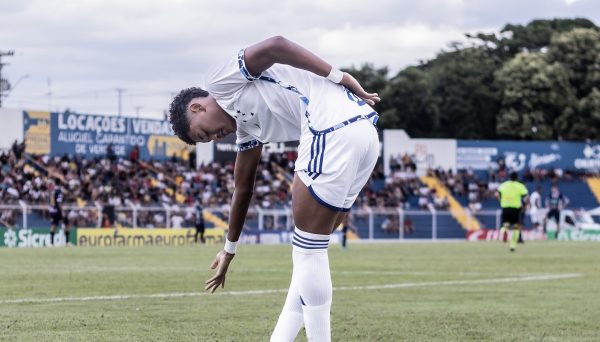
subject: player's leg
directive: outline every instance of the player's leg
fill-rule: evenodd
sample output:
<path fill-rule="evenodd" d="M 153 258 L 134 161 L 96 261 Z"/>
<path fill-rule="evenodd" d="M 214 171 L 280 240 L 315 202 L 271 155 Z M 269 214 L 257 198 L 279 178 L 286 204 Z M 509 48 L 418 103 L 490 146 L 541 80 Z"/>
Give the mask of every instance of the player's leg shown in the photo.
<path fill-rule="evenodd" d="M 271 342 L 281 342 L 294 341 L 304 322 L 302 306 L 300 298 L 299 285 L 297 278 L 297 273 L 293 273 L 291 282 L 285 303 L 275 328 L 270 339 Z M 293 254 L 293 264 L 295 264 L 296 254 Z"/>
<path fill-rule="evenodd" d="M 523 232 L 524 212 L 524 208 L 521 208 L 519 211 L 519 219 L 517 224 L 519 232 L 518 239 L 518 243 L 520 244 L 524 244 L 523 236 L 522 232 Z"/>
<path fill-rule="evenodd" d="M 311 341 L 330 341 L 330 310 L 332 299 L 332 285 L 329 266 L 328 249 L 329 239 L 339 212 L 326 207 L 318 202 L 311 194 L 308 188 L 296 174 L 292 187 L 292 204 L 294 220 L 296 225 L 293 241 L 293 285 L 291 289 L 298 289 L 298 299 L 300 300 L 307 337 Z"/>
<path fill-rule="evenodd" d="M 345 213 L 339 216 L 342 216 L 342 225 L 343 223 L 342 232 L 342 248 L 344 248 L 344 250 L 347 246 L 347 242 L 348 224 L 348 213 Z"/>
<path fill-rule="evenodd" d="M 56 228 L 56 224 L 51 223 L 50 230 L 50 244 L 53 245 L 54 245 L 54 240 Z"/>
<path fill-rule="evenodd" d="M 331 341 L 330 312 L 332 297 L 332 286 L 327 253 L 330 235 L 336 223 L 341 221 L 340 212 L 348 211 L 353 202 L 345 202 L 353 185 L 363 187 L 369 176 L 357 180 L 357 170 L 361 167 L 370 175 L 376 161 L 379 144 L 375 129 L 367 122 L 351 125 L 325 136 L 304 136 L 301 140 L 298 159 L 296 163 L 296 173 L 292 187 L 292 205 L 294 221 L 296 226 L 293 239 L 293 265 L 292 290 L 297 286 L 307 335 L 309 341 Z M 280 319 L 276 332 L 286 322 Z M 368 162 L 363 162 L 366 155 L 370 156 Z M 371 128 L 371 135 L 365 134 Z M 358 135 L 365 140 L 357 139 Z M 291 330 L 290 335 L 296 333 Z"/>
<path fill-rule="evenodd" d="M 206 224 L 202 223 L 199 230 L 200 240 L 202 244 L 205 244 L 205 235 L 204 237 L 205 231 L 205 225 Z"/>
<path fill-rule="evenodd" d="M 556 210 L 555 216 L 556 226 L 556 232 L 555 237 L 557 240 L 559 235 L 560 229 L 560 210 Z"/>
<path fill-rule="evenodd" d="M 306 186 L 296 174 L 292 187 L 292 203 L 294 220 L 296 225 L 293 240 L 293 270 L 292 279 L 286 302 L 273 333 L 270 341 L 293 341 L 304 321 L 306 328 L 306 332 L 309 340 L 326 341 L 330 340 L 330 310 L 332 295 L 332 288 L 327 251 L 330 234 L 338 216 L 338 212 L 330 209 L 318 203 L 312 196 Z"/>
<path fill-rule="evenodd" d="M 511 226 L 512 230 L 512 232 L 510 242 L 510 249 L 511 251 L 515 251 L 519 239 L 520 233 L 520 210 L 515 208 L 510 208 L 510 218 L 509 222 Z"/>
<path fill-rule="evenodd" d="M 65 246 L 69 246 L 70 242 L 70 227 L 68 219 L 68 215 L 65 215 L 63 218 L 63 229 L 65 240 Z"/>
<path fill-rule="evenodd" d="M 508 241 L 507 240 L 508 229 L 510 225 L 509 221 L 508 208 L 502 208 L 501 218 L 501 222 L 500 233 L 498 238 L 504 242 Z"/>
<path fill-rule="evenodd" d="M 57 226 L 60 222 L 60 217 L 58 212 L 52 212 L 51 215 L 50 235 L 50 244 L 53 245 L 54 245 L 54 239 L 56 232 L 56 228 Z"/>
<path fill-rule="evenodd" d="M 519 224 L 513 224 L 512 227 L 512 231 L 510 243 L 510 250 L 513 251 L 516 249 L 517 244 L 519 240 L 520 232 Z"/>

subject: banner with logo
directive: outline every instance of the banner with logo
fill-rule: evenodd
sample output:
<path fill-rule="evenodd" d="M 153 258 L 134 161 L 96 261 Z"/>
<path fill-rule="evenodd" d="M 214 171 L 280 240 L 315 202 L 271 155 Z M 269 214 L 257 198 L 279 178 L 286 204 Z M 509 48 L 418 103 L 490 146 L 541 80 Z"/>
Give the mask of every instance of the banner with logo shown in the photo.
<path fill-rule="evenodd" d="M 600 169 L 600 143 L 570 142 L 540 141 L 533 142 L 529 141 L 485 141 L 457 140 L 456 165 L 457 169 L 471 169 L 475 171 L 484 171 L 498 167 L 498 163 L 502 160 L 509 169 L 519 172 L 531 168 L 540 168 L 544 169 L 559 168 L 566 170 L 595 171 Z"/>
<path fill-rule="evenodd" d="M 50 154 L 50 112 L 30 111 L 23 111 L 23 136 L 26 146 L 26 152 L 33 154 Z"/>
<path fill-rule="evenodd" d="M 139 158 L 144 160 L 153 159 L 165 159 L 174 156 L 187 160 L 192 147 L 187 145 L 174 136 L 169 121 L 138 118 L 98 115 L 81 114 L 68 112 L 62 113 L 23 111 L 23 127 L 27 152 L 37 154 L 63 155 L 68 154 L 73 155 L 77 154 L 90 158 L 106 155 L 109 144 L 117 157 L 127 157 L 135 145 L 139 147 Z"/>
<path fill-rule="evenodd" d="M 195 243 L 195 229 L 175 229 L 155 228 L 156 229 L 138 228 L 104 229 L 100 228 L 79 228 L 77 235 L 77 246 L 88 246 L 176 246 L 191 245 Z M 224 229 L 206 229 L 204 236 L 207 244 L 220 244 L 224 243 Z"/>
<path fill-rule="evenodd" d="M 580 230 L 564 230 L 559 232 L 557 240 L 562 241 L 589 241 L 600 242 L 600 231 Z M 549 237 L 549 239 L 555 239 L 553 232 Z"/>
<path fill-rule="evenodd" d="M 237 154 L 236 136 L 235 134 L 231 134 L 221 139 L 213 142 L 213 156 L 215 162 L 234 161 Z M 299 143 L 296 140 L 291 142 L 269 143 L 263 145 L 263 153 L 269 154 L 270 153 L 297 152 Z"/>
<path fill-rule="evenodd" d="M 15 229 L 0 228 L 0 247 L 18 248 L 35 247 L 46 247 L 51 245 L 50 231 L 49 228 L 16 229 Z M 54 241 L 54 246 L 66 246 L 65 236 L 62 229 L 55 234 Z M 77 240 L 77 229 L 71 229 L 69 239 L 71 244 L 75 244 Z"/>
<path fill-rule="evenodd" d="M 467 241 L 501 241 L 500 231 L 496 229 L 480 229 L 475 231 L 467 231 Z M 534 240 L 547 240 L 546 234 L 533 230 L 522 230 L 523 240 L 529 241 Z"/>

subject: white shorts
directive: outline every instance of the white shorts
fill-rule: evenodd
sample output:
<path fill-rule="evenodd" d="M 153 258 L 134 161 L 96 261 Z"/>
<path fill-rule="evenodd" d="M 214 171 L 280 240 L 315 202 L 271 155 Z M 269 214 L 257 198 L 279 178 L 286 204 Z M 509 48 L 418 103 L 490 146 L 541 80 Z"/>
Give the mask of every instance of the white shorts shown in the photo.
<path fill-rule="evenodd" d="M 547 210 L 543 209 L 539 209 L 535 208 L 537 209 L 530 209 L 530 218 L 533 224 L 542 224 L 547 214 Z"/>
<path fill-rule="evenodd" d="M 379 140 L 376 128 L 370 120 L 360 120 L 329 133 L 321 135 L 315 135 L 308 130 L 302 133 L 298 150 L 298 158 L 295 165 L 295 171 L 317 202 L 333 210 L 340 211 L 349 211 L 360 192 L 369 179 L 377 161 L 379 153 Z"/>

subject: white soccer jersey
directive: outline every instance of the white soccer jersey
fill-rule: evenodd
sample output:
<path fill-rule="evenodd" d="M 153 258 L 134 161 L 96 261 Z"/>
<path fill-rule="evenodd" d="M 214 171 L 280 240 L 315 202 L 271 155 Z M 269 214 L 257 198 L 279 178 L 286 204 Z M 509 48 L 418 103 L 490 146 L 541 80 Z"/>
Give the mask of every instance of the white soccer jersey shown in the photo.
<path fill-rule="evenodd" d="M 345 88 L 313 73 L 286 65 L 276 64 L 257 77 L 251 75 L 246 68 L 243 49 L 238 54 L 208 76 L 206 89 L 223 109 L 237 121 L 237 143 L 240 150 L 252 148 L 262 143 L 300 140 L 302 134 L 308 132 L 310 128 L 317 130 L 324 130 L 342 123 L 346 120 L 359 116 L 365 116 L 373 113 L 373 109 L 367 104 Z"/>
<path fill-rule="evenodd" d="M 541 202 L 541 196 L 537 191 L 533 191 L 529 199 L 529 203 L 531 210 L 537 210 L 541 208 L 542 207 Z"/>

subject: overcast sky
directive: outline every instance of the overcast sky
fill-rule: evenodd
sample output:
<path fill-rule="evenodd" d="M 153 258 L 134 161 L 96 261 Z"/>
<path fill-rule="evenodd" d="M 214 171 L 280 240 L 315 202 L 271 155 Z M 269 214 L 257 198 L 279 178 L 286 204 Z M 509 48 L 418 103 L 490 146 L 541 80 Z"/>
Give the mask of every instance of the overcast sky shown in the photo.
<path fill-rule="evenodd" d="M 310 49 L 335 66 L 342 67 L 371 62 L 377 67 L 388 66 L 394 73 L 405 67 L 433 57 L 450 42 L 464 40 L 464 32 L 496 32 L 507 23 L 525 24 L 534 19 L 585 17 L 600 25 L 600 0 L 379 0 L 361 1 L 339 0 L 309 0 L 295 1 L 273 0 L 55 0 L 0 0 L 0 51 L 15 50 L 15 55 L 1 60 L 10 64 L 4 67 L 1 76 L 17 86 L 2 105 L 9 108 L 61 111 L 67 108 L 81 113 L 116 114 L 118 110 L 117 88 L 123 88 L 122 107 L 123 114 L 159 118 L 168 106 L 172 94 L 188 86 L 201 85 L 204 73 L 213 65 L 236 53 L 238 49 L 273 35 L 283 35 Z"/>

